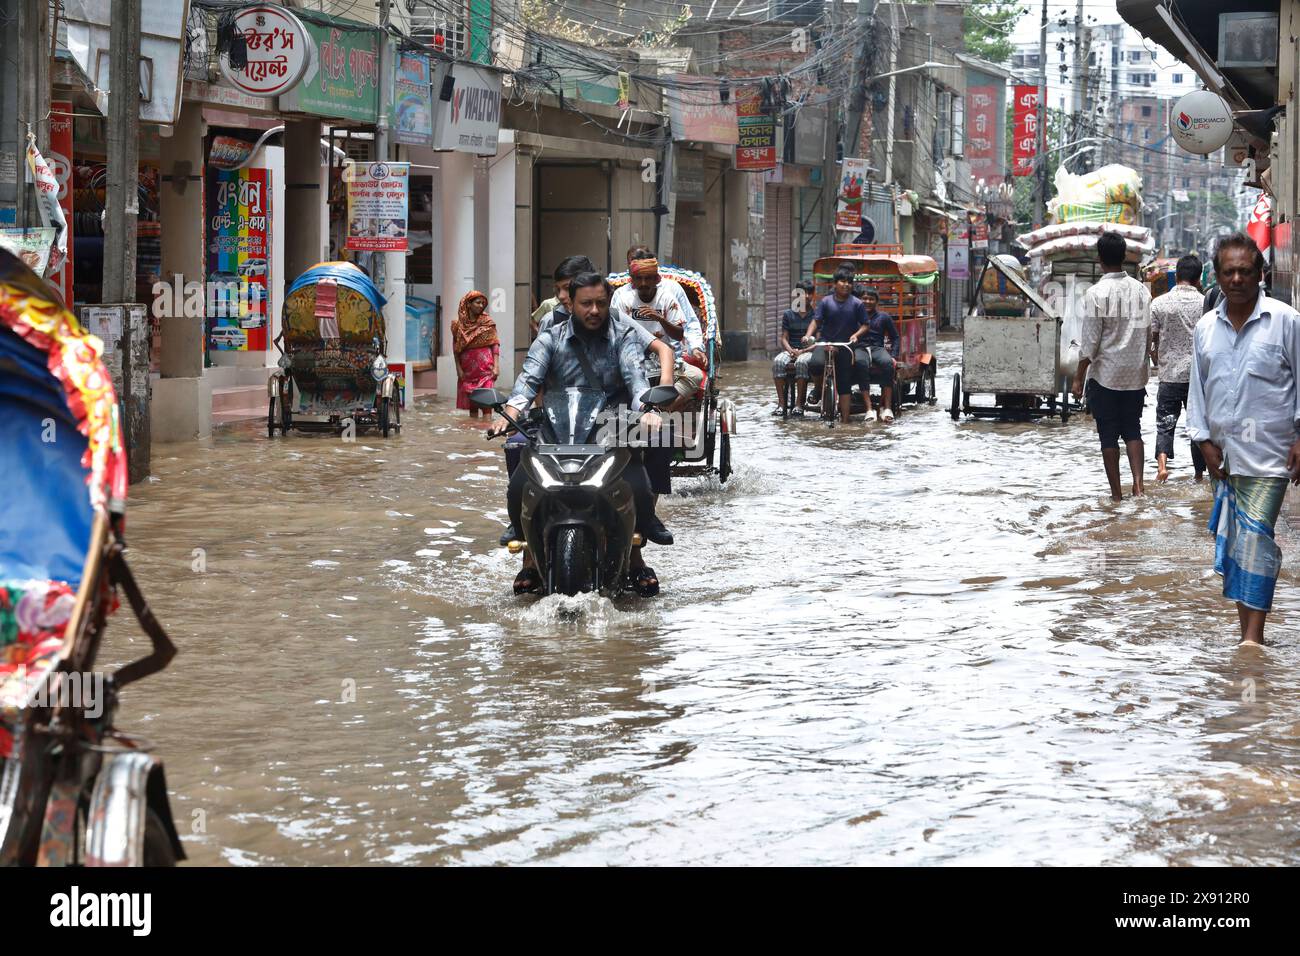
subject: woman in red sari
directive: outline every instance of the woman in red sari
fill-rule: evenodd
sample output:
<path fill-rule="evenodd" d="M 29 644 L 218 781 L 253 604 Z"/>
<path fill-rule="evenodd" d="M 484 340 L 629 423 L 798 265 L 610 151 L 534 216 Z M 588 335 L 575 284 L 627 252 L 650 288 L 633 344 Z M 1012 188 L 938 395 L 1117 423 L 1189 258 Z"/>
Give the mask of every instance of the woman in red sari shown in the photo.
<path fill-rule="evenodd" d="M 469 392 L 476 388 L 493 387 L 499 374 L 500 345 L 495 322 L 486 314 L 487 298 L 481 291 L 469 291 L 460 301 L 457 319 L 452 322 L 453 354 L 458 374 L 457 409 L 469 409 L 471 419 L 477 417 L 479 410 L 468 401 Z M 485 417 L 490 413 L 483 411 Z"/>

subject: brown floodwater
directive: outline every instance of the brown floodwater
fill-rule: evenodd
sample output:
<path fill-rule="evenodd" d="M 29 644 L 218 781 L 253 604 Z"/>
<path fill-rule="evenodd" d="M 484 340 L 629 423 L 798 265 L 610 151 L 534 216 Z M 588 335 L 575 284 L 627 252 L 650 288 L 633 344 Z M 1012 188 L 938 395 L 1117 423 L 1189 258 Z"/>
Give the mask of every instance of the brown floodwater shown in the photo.
<path fill-rule="evenodd" d="M 826 428 L 812 420 L 775 420 L 767 362 L 728 366 L 721 385 L 740 408 L 731 481 L 682 480 L 660 511 L 679 543 L 647 552 L 665 587 L 659 599 L 514 599 L 509 589 L 518 561 L 494 546 L 504 520 L 505 469 L 499 447 L 445 401 L 416 406 L 398 438 L 266 437 L 264 424 L 231 425 L 200 444 L 155 446 L 154 477 L 132 489 L 127 531 L 136 576 L 181 651 L 170 669 L 124 691 L 121 725 L 150 735 L 166 763 L 174 810 L 192 861 L 207 864 L 663 863 L 1154 864 L 1300 863 L 1300 594 L 1289 566 L 1280 581 L 1269 649 L 1238 650 L 1235 617 L 1212 572 L 1207 486 L 1193 484 L 1184 442 L 1171 481 L 1142 500 L 1109 501 L 1090 419 L 1020 424 L 951 421 L 945 407 L 960 344 L 941 344 L 940 405 L 906 411 L 892 426 Z M 111 626 L 109 651 L 125 658 L 141 639 L 125 612 Z M 1289 559 L 1300 550 L 1285 528 L 1278 533 Z M 1147 401 L 1146 435 L 1154 441 L 1153 401 Z"/>

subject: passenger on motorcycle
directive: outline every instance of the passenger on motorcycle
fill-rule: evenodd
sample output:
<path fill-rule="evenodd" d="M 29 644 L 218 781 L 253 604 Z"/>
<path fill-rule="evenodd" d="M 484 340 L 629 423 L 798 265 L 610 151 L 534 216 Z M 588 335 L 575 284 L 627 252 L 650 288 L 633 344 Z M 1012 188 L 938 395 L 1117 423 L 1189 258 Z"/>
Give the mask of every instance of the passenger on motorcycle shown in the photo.
<path fill-rule="evenodd" d="M 625 406 L 640 409 L 640 398 L 650 387 L 644 372 L 644 354 L 652 339 L 638 324 L 624 321 L 611 313 L 609 306 L 611 288 L 606 278 L 593 271 L 576 276 L 568 286 L 573 316 L 568 322 L 543 330 L 531 346 L 503 413 L 515 422 L 529 408 L 540 389 L 599 388 L 606 392 L 606 408 Z M 652 492 L 646 469 L 638 456 L 623 473 L 633 491 L 637 514 L 636 528 L 643 536 L 657 543 L 671 543 L 671 538 L 656 534 Z M 639 546 L 631 552 L 632 579 L 638 592 L 648 597 L 658 592 L 658 578 L 644 563 Z M 520 468 L 511 477 L 508 493 L 508 509 L 512 526 L 519 529 L 525 474 Z M 541 581 L 531 556 L 525 551 L 523 568 L 514 581 L 515 594 L 537 590 Z M 640 422 L 647 428 L 657 428 L 663 423 L 656 412 L 645 410 Z M 671 367 L 666 365 L 659 384 L 671 384 Z M 491 430 L 494 435 L 505 431 L 506 423 L 498 421 Z"/>
<path fill-rule="evenodd" d="M 537 322 L 536 333 L 556 324 L 567 321 L 570 315 L 570 304 L 568 286 L 572 279 L 581 273 L 598 271 L 587 256 L 569 256 L 562 260 L 553 272 L 556 295 L 552 309 L 541 315 Z"/>
<path fill-rule="evenodd" d="M 818 303 L 803 344 L 810 345 L 815 342 L 849 343 L 855 355 L 845 348 L 834 348 L 835 380 L 841 419 L 848 422 L 851 409 L 852 385 L 857 382 L 867 402 L 869 421 L 874 417 L 870 409 L 868 370 L 869 356 L 857 348 L 858 341 L 867 330 L 867 310 L 862 301 L 852 295 L 854 272 L 850 266 L 841 266 L 835 271 L 833 295 L 823 296 Z M 820 394 L 824 378 L 827 346 L 817 346 L 810 363 L 810 370 L 816 393 Z"/>
<path fill-rule="evenodd" d="M 797 400 L 794 410 L 795 415 L 802 416 L 806 401 L 813 349 L 802 345 L 812 319 L 813 284 L 806 280 L 796 285 L 792 291 L 792 307 L 784 312 L 781 322 L 781 352 L 773 359 L 772 372 L 777 394 L 778 407 L 773 414 L 781 414 L 784 400 L 784 386 L 786 380 L 792 373 L 797 385 Z"/>

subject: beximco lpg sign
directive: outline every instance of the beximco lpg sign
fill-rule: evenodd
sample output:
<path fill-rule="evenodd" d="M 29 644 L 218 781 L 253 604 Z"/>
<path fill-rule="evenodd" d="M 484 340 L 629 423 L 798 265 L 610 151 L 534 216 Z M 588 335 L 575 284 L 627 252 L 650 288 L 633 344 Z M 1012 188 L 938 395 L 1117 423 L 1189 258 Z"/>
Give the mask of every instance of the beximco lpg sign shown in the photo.
<path fill-rule="evenodd" d="M 434 148 L 488 155 L 496 154 L 501 110 L 501 78 L 498 72 L 462 63 L 442 65 L 434 84 L 434 90 L 438 93 L 437 118 L 434 134 Z"/>
<path fill-rule="evenodd" d="M 1218 95 L 1208 90 L 1201 90 L 1183 96 L 1174 105 L 1170 114 L 1170 131 L 1178 145 L 1185 150 L 1194 154 L 1205 155 L 1213 152 L 1226 144 L 1233 131 L 1232 113 L 1227 103 Z"/>

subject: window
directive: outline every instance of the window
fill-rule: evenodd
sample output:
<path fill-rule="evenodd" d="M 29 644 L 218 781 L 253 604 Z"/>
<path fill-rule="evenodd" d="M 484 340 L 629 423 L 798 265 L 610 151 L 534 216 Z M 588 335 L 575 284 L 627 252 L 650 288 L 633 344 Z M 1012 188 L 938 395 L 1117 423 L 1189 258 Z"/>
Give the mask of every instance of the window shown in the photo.
<path fill-rule="evenodd" d="M 1177 73 L 1172 75 L 1172 82 L 1175 84 L 1181 84 L 1183 81 L 1183 74 Z"/>
<path fill-rule="evenodd" d="M 1157 74 L 1152 73 L 1147 75 L 1147 84 L 1150 85 L 1157 83 Z"/>
<path fill-rule="evenodd" d="M 1150 61 L 1155 61 L 1157 57 L 1157 53 L 1154 51 L 1150 51 L 1149 55 Z"/>
<path fill-rule="evenodd" d="M 1141 106 L 1141 115 L 1145 118 L 1149 118 L 1152 114 L 1152 108 L 1149 106 Z"/>
<path fill-rule="evenodd" d="M 439 51 L 462 57 L 468 55 L 469 25 L 464 0 L 457 3 L 434 3 L 429 0 L 416 0 L 410 16 L 410 30 L 413 38 Z M 463 16 L 458 17 L 448 16 L 446 8 L 453 8 Z"/>
<path fill-rule="evenodd" d="M 1128 80 L 1130 84 L 1140 84 L 1141 80 L 1142 74 L 1130 73 L 1128 76 Z"/>
<path fill-rule="evenodd" d="M 1141 58 L 1141 51 L 1130 51 L 1129 56 L 1129 62 L 1134 63 L 1140 62 Z"/>
<path fill-rule="evenodd" d="M 1039 54 L 1027 54 L 1025 57 L 1025 66 L 1030 67 L 1035 67 L 1039 66 Z"/>
<path fill-rule="evenodd" d="M 1013 68 L 1023 68 L 1025 65 L 1025 61 L 1026 57 L 1022 54 L 1017 54 L 1012 57 L 1012 64 Z"/>

